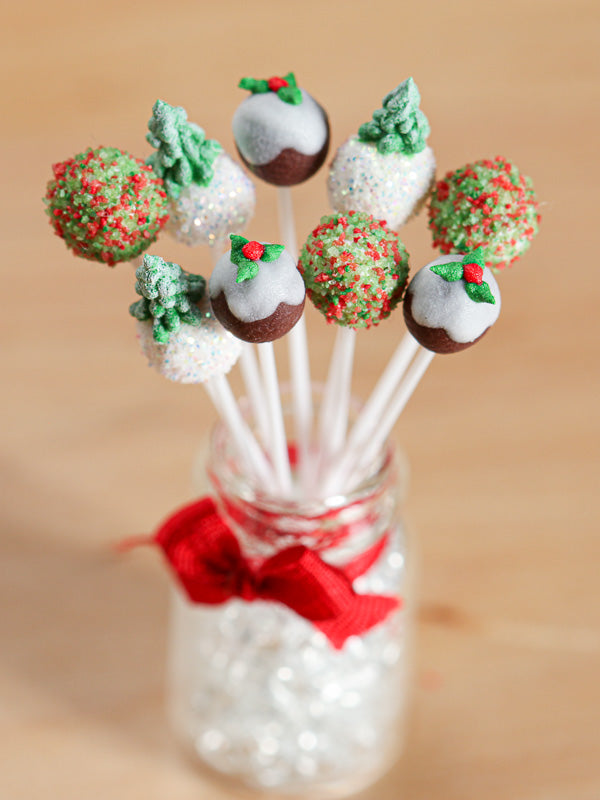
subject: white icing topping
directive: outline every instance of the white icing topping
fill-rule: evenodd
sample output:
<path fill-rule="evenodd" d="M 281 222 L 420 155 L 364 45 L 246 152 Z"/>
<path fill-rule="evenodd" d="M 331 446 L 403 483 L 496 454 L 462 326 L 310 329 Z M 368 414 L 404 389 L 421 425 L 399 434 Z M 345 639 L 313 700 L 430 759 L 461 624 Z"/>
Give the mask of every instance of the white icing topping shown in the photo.
<path fill-rule="evenodd" d="M 484 333 L 498 318 L 501 307 L 501 298 L 497 283 L 491 271 L 485 266 L 483 277 L 496 301 L 495 304 L 471 301 L 465 290 L 465 280 L 450 282 L 430 271 L 430 267 L 462 260 L 463 256 L 454 254 L 439 258 L 429 263 L 415 274 L 407 290 L 412 296 L 411 312 L 414 319 L 419 325 L 430 328 L 443 328 L 451 339 L 459 343 L 472 342 Z"/>
<path fill-rule="evenodd" d="M 418 211 L 434 180 L 436 164 L 432 149 L 428 147 L 412 156 L 399 153 L 380 154 L 374 144 L 360 142 L 355 135 L 340 146 L 332 164 L 328 180 L 328 192 L 331 205 L 335 212 L 359 211 L 371 214 L 377 219 L 384 219 L 392 230 L 396 230 Z"/>
<path fill-rule="evenodd" d="M 209 281 L 209 295 L 212 300 L 223 291 L 230 311 L 235 317 L 244 322 L 254 322 L 272 316 L 281 302 L 295 307 L 302 303 L 305 295 L 305 284 L 293 258 L 285 249 L 277 260 L 269 263 L 258 260 L 259 270 L 255 278 L 236 283 L 238 267 L 230 259 L 230 251 L 223 255 L 216 264 Z"/>
<path fill-rule="evenodd" d="M 273 92 L 251 95 L 242 102 L 235 112 L 232 123 L 234 137 L 239 151 L 248 162 L 254 165 L 262 165 L 272 162 L 285 148 L 291 148 L 305 155 L 314 155 L 322 149 L 327 139 L 327 125 L 325 113 L 316 101 L 305 91 L 301 89 L 303 98 L 302 104 L 294 105 L 284 102 Z"/>

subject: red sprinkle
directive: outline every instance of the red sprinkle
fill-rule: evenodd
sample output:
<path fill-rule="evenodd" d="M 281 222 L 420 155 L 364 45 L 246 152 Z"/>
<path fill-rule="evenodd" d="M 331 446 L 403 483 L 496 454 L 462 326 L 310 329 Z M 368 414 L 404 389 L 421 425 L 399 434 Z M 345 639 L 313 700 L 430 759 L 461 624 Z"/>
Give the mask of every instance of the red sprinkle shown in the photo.
<path fill-rule="evenodd" d="M 271 91 L 276 92 L 280 89 L 289 86 L 288 82 L 284 79 L 280 77 L 271 77 L 268 81 L 268 86 Z"/>
<path fill-rule="evenodd" d="M 474 283 L 478 285 L 481 285 L 483 281 L 483 269 L 478 264 L 474 263 L 465 264 L 463 268 L 463 274 L 464 280 L 470 283 Z"/>
<path fill-rule="evenodd" d="M 264 245 L 257 241 L 250 241 L 242 247 L 242 252 L 245 257 L 250 260 L 255 261 L 259 260 L 263 255 L 265 250 Z"/>

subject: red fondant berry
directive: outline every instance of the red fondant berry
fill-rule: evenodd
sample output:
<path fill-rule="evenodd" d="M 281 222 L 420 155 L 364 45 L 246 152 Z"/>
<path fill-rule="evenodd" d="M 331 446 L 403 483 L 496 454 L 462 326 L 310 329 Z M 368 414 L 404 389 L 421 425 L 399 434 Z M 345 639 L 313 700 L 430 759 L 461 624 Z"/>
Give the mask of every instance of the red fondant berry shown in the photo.
<path fill-rule="evenodd" d="M 289 86 L 288 82 L 284 79 L 280 77 L 274 76 L 276 77 L 271 77 L 268 81 L 268 86 L 271 91 L 276 92 L 280 89 Z"/>
<path fill-rule="evenodd" d="M 483 269 L 478 264 L 474 263 L 465 264 L 463 268 L 463 277 L 466 282 L 481 285 L 483 281 Z"/>
<path fill-rule="evenodd" d="M 242 248 L 242 252 L 245 258 L 254 261 L 259 260 L 263 255 L 265 250 L 264 245 L 257 241 L 248 241 Z"/>

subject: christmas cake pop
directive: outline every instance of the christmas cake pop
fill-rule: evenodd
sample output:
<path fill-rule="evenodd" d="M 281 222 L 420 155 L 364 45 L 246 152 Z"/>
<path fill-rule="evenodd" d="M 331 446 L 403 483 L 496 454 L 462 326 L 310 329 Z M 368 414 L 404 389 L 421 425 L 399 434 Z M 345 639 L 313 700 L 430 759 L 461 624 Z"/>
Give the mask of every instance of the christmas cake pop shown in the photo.
<path fill-rule="evenodd" d="M 497 157 L 492 160 L 481 160 L 447 173 L 443 179 L 437 182 L 432 194 L 429 211 L 429 224 L 433 237 L 433 245 L 444 253 L 456 252 L 464 254 L 476 248 L 483 253 L 487 266 L 493 269 L 501 269 L 514 263 L 528 248 L 532 239 L 537 233 L 540 220 L 539 207 L 531 179 L 522 175 L 516 167 L 503 157 Z"/>
<path fill-rule="evenodd" d="M 390 228 L 396 230 L 420 210 L 434 182 L 436 165 L 433 151 L 426 143 L 430 130 L 427 119 L 419 107 L 420 95 L 414 80 L 409 77 L 383 99 L 383 107 L 374 112 L 372 121 L 362 125 L 357 135 L 350 138 L 339 148 L 331 166 L 328 181 L 328 192 L 331 205 L 336 212 L 360 211 L 385 220 Z"/>
<path fill-rule="evenodd" d="M 270 342 L 283 336 L 295 325 L 302 313 L 305 300 L 305 286 L 294 260 L 282 245 L 250 241 L 241 236 L 231 235 L 231 250 L 222 256 L 215 266 L 209 282 L 209 294 L 214 314 L 224 327 L 240 339 L 254 343 Z"/>
<path fill-rule="evenodd" d="M 477 251 L 464 256 L 454 255 L 442 257 L 428 264 L 416 273 L 408 286 L 403 305 L 404 316 L 408 330 L 423 347 L 436 353 L 454 353 L 469 347 L 477 342 L 496 321 L 500 313 L 501 301 L 498 285 L 491 271 L 486 267 L 482 254 Z"/>
<path fill-rule="evenodd" d="M 207 139 L 201 127 L 188 121 L 186 110 L 176 107 L 158 99 L 153 108 L 153 114 L 148 124 L 147 141 L 158 150 L 146 161 L 163 181 L 169 200 L 169 218 L 167 229 L 176 239 L 190 246 L 206 244 L 212 246 L 226 239 L 229 234 L 242 231 L 254 213 L 255 191 L 252 183 L 238 164 L 225 153 L 218 141 Z"/>
<path fill-rule="evenodd" d="M 48 183 L 45 201 L 52 226 L 75 255 L 114 266 L 117 262 L 129 261 L 144 252 L 156 239 L 159 232 L 167 220 L 167 197 L 160 179 L 140 160 L 117 148 L 102 147 L 95 149 L 90 148 L 72 158 L 53 166 L 54 178 Z"/>
<path fill-rule="evenodd" d="M 303 274 L 309 297 L 317 309 L 331 322 L 355 328 L 368 328 L 381 322 L 401 300 L 408 276 L 408 254 L 399 236 L 388 228 L 385 222 L 363 213 L 350 212 L 346 215 L 332 215 L 323 217 L 303 246 L 298 267 Z"/>
<path fill-rule="evenodd" d="M 273 77 L 268 80 L 243 78 L 238 85 L 252 94 L 244 100 L 235 112 L 232 125 L 236 146 L 243 161 L 251 171 L 266 182 L 280 186 L 290 186 L 308 180 L 324 163 L 328 151 L 330 130 L 326 112 L 306 91 L 298 88 L 293 72 L 281 77 Z"/>
<path fill-rule="evenodd" d="M 206 281 L 200 276 L 187 273 L 176 264 L 165 261 L 158 256 L 145 256 L 143 263 L 136 271 L 136 292 L 143 298 L 130 306 L 130 314 L 137 319 L 138 334 L 142 350 L 152 367 L 169 380 L 184 383 L 204 383 L 217 376 L 227 374 L 241 354 L 241 343 L 221 326 L 212 313 L 205 291 Z"/>

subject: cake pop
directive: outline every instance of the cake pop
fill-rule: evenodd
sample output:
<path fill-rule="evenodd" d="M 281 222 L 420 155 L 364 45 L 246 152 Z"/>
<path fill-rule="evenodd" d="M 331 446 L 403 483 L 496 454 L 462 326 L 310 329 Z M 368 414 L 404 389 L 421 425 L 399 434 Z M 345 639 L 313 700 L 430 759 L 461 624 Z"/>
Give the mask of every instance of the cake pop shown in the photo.
<path fill-rule="evenodd" d="M 498 156 L 492 160 L 481 160 L 447 173 L 443 179 L 437 182 L 432 194 L 429 211 L 429 226 L 433 235 L 433 245 L 446 254 L 452 252 L 464 254 L 476 248 L 483 253 L 487 267 L 501 269 L 514 263 L 528 248 L 532 239 L 537 233 L 540 220 L 539 207 L 531 179 L 522 175 L 517 168 L 506 159 Z"/>
<path fill-rule="evenodd" d="M 464 256 L 452 255 L 439 258 L 428 264 L 416 273 L 408 286 L 403 305 L 404 316 L 408 330 L 423 347 L 436 353 L 455 353 L 478 342 L 498 318 L 501 306 L 500 292 L 493 274 L 485 265 L 482 252 L 477 251 Z"/>
<path fill-rule="evenodd" d="M 164 260 L 158 256 L 145 256 L 143 264 L 136 271 L 136 291 L 143 298 L 130 306 L 130 314 L 138 320 L 137 327 L 141 347 L 151 366 L 169 380 L 184 383 L 205 383 L 214 377 L 226 374 L 240 357 L 241 343 L 221 326 L 212 313 L 205 291 L 206 281 L 200 276 L 187 273 L 178 265 Z"/>
<path fill-rule="evenodd" d="M 362 125 L 357 135 L 350 138 L 339 148 L 331 166 L 328 181 L 328 192 L 331 205 L 336 212 L 358 211 L 370 214 L 376 218 L 385 220 L 391 229 L 396 230 L 420 210 L 433 184 L 436 166 L 433 151 L 425 142 L 430 132 L 429 123 L 419 107 L 420 95 L 414 80 L 409 77 L 383 99 L 383 107 L 374 112 L 372 121 Z"/>
<path fill-rule="evenodd" d="M 408 254 L 399 236 L 388 228 L 385 222 L 363 213 L 350 212 L 346 215 L 324 216 L 303 245 L 298 267 L 303 274 L 308 296 L 319 311 L 325 315 L 328 321 L 355 328 L 368 328 L 379 323 L 388 316 L 401 299 L 408 276 Z"/>
<path fill-rule="evenodd" d="M 145 139 L 158 150 L 148 158 L 147 162 L 164 182 L 169 201 L 169 218 L 167 229 L 176 239 L 190 246 L 206 244 L 212 246 L 222 241 L 230 234 L 242 231 L 254 213 L 255 201 L 255 187 L 237 163 L 226 154 L 218 142 L 207 138 L 200 126 L 187 121 L 187 113 L 183 108 L 172 106 L 158 99 L 153 108 L 153 114 L 148 124 L 149 132 Z"/>
<path fill-rule="evenodd" d="M 305 300 L 305 290 L 304 283 L 294 260 L 282 245 L 250 241 L 241 236 L 231 235 L 231 249 L 221 257 L 215 266 L 209 282 L 209 295 L 214 314 L 224 327 L 240 339 L 254 343 L 271 342 L 283 336 L 296 324 L 302 313 Z"/>
<path fill-rule="evenodd" d="M 140 160 L 117 148 L 102 147 L 95 149 L 89 149 L 53 166 L 54 178 L 48 183 L 45 201 L 52 226 L 75 255 L 114 266 L 117 262 L 129 261 L 144 252 L 156 239 L 159 232 L 167 220 L 167 197 L 161 180 Z"/>
<path fill-rule="evenodd" d="M 268 80 L 242 79 L 238 87 L 251 91 L 251 95 L 244 100 L 234 114 L 232 125 L 236 146 L 241 157 L 248 169 L 266 182 L 279 186 L 291 186 L 309 179 L 324 163 L 329 147 L 329 124 L 326 112 L 305 90 L 298 88 L 294 75 L 290 72 L 283 77 L 273 77 Z"/>

